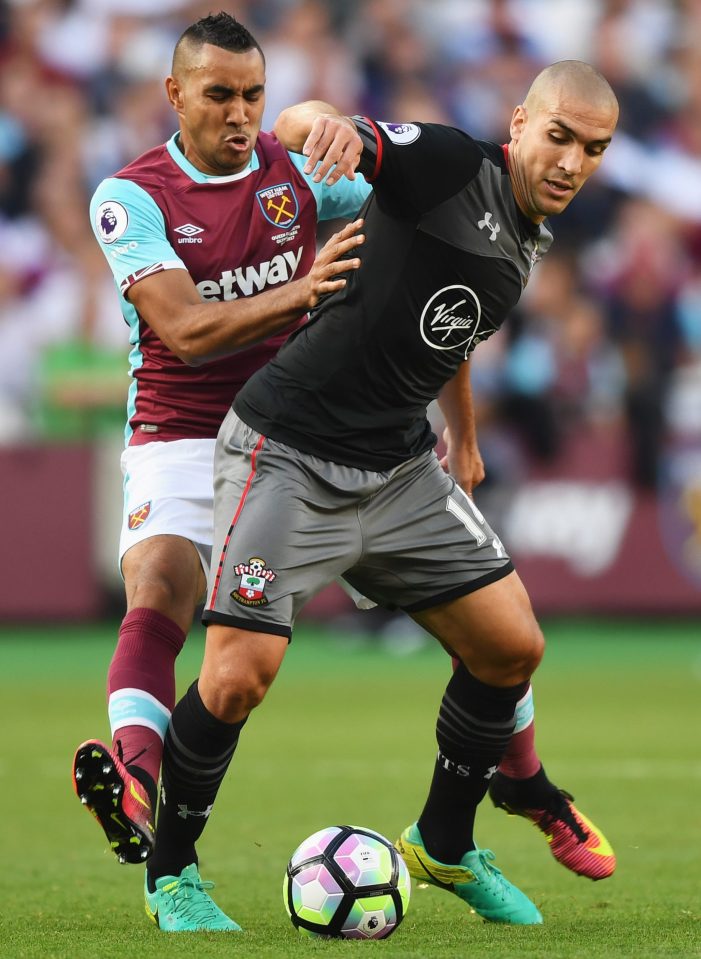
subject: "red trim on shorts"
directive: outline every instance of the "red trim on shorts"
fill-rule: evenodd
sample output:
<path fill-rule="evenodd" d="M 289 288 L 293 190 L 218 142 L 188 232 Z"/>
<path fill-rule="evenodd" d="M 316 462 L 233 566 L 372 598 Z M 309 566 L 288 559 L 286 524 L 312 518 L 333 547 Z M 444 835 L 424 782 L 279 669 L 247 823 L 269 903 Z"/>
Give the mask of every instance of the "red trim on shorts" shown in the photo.
<path fill-rule="evenodd" d="M 256 472 L 256 467 L 257 455 L 265 441 L 265 437 L 261 435 L 251 455 L 251 470 L 246 482 L 243 492 L 240 498 L 220 555 L 219 561 L 211 598 L 208 608 L 209 610 L 213 609 L 218 591 L 228 546 L 234 529 L 242 510 Z"/>
<path fill-rule="evenodd" d="M 383 152 L 383 143 L 381 135 L 375 123 L 370 118 L 366 117 L 364 118 L 370 125 L 375 133 L 377 146 L 377 155 L 375 165 L 372 173 L 368 179 L 366 176 L 367 182 L 373 182 L 380 170 L 382 162 Z"/>

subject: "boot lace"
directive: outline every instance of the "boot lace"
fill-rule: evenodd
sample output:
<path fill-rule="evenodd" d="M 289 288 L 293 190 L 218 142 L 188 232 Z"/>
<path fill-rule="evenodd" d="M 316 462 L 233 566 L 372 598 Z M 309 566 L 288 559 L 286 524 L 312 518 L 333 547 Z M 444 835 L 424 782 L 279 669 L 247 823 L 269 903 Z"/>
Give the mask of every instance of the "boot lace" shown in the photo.
<path fill-rule="evenodd" d="M 577 820 L 570 805 L 574 797 L 564 790 L 558 790 L 557 798 L 555 797 L 551 808 L 547 809 L 539 821 L 539 825 L 544 829 L 549 829 L 558 822 L 562 822 L 574 835 L 581 843 L 585 842 L 590 835 Z"/>
<path fill-rule="evenodd" d="M 214 883 L 210 881 L 195 881 L 187 876 L 178 879 L 176 883 L 164 889 L 172 896 L 175 913 L 187 919 L 198 923 L 220 917 L 220 910 L 205 890 L 214 888 Z"/>

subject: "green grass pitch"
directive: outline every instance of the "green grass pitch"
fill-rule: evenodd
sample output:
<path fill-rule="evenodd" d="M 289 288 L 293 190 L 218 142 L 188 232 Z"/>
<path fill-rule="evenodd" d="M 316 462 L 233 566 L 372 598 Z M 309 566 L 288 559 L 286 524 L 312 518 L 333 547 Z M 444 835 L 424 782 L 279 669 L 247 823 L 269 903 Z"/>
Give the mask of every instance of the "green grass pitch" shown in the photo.
<path fill-rule="evenodd" d="M 385 942 L 357 943 L 302 939 L 285 915 L 280 893 L 287 858 L 302 839 L 320 827 L 340 822 L 369 826 L 392 838 L 419 813 L 433 766 L 435 714 L 450 669 L 447 657 L 433 644 L 404 657 L 359 637 L 308 628 L 299 629 L 270 696 L 249 722 L 200 847 L 202 875 L 216 882 L 215 898 L 246 930 L 243 934 L 164 935 L 146 920 L 142 904 L 143 869 L 118 865 L 105 846 L 103 834 L 79 805 L 70 785 L 73 748 L 84 738 L 107 735 L 104 687 L 115 627 L 0 630 L 2 865 L 0 876 L 0 959 L 155 959 L 159 957 L 349 957 L 355 955 L 508 959 L 601 959 L 605 957 L 701 957 L 701 747 L 699 743 L 699 704 L 701 700 L 701 623 L 560 621 L 545 624 L 549 650 L 534 683 L 540 750 L 551 778 L 574 793 L 583 811 L 604 828 L 618 855 L 618 871 L 600 884 L 571 875 L 553 860 L 542 836 L 525 822 L 482 804 L 477 823 L 477 843 L 495 850 L 499 867 L 540 906 L 546 924 L 531 928 L 496 927 L 471 916 L 456 898 L 433 888 L 414 888 L 408 916 L 396 934 Z M 180 689 L 196 675 L 204 636 L 198 630 L 179 659 Z"/>

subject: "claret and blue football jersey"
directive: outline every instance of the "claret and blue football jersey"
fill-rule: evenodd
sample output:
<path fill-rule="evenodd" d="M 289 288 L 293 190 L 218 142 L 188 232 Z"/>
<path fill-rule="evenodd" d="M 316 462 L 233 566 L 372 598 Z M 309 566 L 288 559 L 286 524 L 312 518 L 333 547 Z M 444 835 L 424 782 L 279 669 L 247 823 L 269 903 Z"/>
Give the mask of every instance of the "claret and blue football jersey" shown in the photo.
<path fill-rule="evenodd" d="M 272 134 L 260 133 L 249 167 L 231 176 L 209 176 L 196 169 L 180 152 L 177 133 L 168 142 L 149 151 L 97 186 L 90 209 L 93 230 L 112 270 L 129 333 L 132 383 L 129 390 L 126 438 L 131 445 L 157 440 L 214 437 L 236 393 L 252 374 L 277 352 L 289 333 L 284 331 L 257 345 L 194 367 L 187 366 L 162 343 L 129 301 L 129 290 L 141 279 L 167 269 L 187 269 L 204 302 L 252 296 L 307 274 L 315 258 L 317 220 L 355 217 L 372 189 L 361 175 L 351 182 L 344 178 L 330 187 L 301 172 L 307 158 L 286 151 Z"/>

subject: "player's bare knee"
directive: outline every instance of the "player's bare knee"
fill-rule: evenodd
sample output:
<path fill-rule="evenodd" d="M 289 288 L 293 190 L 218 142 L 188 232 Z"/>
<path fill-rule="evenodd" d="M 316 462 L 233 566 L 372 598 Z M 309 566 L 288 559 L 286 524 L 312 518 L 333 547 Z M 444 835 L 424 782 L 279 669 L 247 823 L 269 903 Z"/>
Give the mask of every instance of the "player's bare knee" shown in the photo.
<path fill-rule="evenodd" d="M 501 685 L 513 685 L 528 680 L 539 665 L 544 651 L 544 637 L 534 618 L 530 623 L 524 624 L 520 629 L 510 632 L 507 640 L 492 645 L 488 655 L 481 655 L 478 662 L 473 661 L 466 664 L 473 674 L 488 684 Z"/>
<path fill-rule="evenodd" d="M 528 670 L 529 674 L 535 671 L 541 662 L 544 653 L 545 643 L 542 631 L 535 619 L 532 619 L 528 626 L 524 631 L 522 642 L 524 665 Z"/>
<path fill-rule="evenodd" d="M 125 581 L 125 589 L 129 608 L 146 608 L 160 611 L 175 618 L 192 613 L 204 587 L 204 578 L 199 561 L 193 553 L 194 548 L 191 544 L 168 551 L 160 537 L 158 541 L 146 541 L 126 553 L 122 562 L 122 569 Z"/>
<path fill-rule="evenodd" d="M 261 704 L 272 682 L 274 675 L 269 675 L 264 671 L 255 671 L 248 679 L 244 692 L 241 706 L 249 712 Z"/>
<path fill-rule="evenodd" d="M 250 713 L 263 700 L 266 690 L 260 686 L 241 682 L 229 685 L 221 684 L 201 686 L 201 696 L 206 707 L 211 714 L 223 722 L 238 722 L 247 717 Z"/>
<path fill-rule="evenodd" d="M 230 664 L 222 662 L 209 669 L 207 680 L 211 698 L 218 706 L 213 712 L 223 718 L 221 714 L 234 715 L 238 718 L 247 715 L 263 701 L 274 675 L 264 668 L 252 664 L 243 669 L 240 664 Z"/>
<path fill-rule="evenodd" d="M 135 587 L 131 605 L 138 608 L 163 609 L 171 609 L 178 594 L 176 584 L 166 575 L 156 575 L 152 573 Z"/>
<path fill-rule="evenodd" d="M 541 630 L 534 618 L 522 627 L 512 647 L 512 668 L 519 672 L 520 678 L 524 680 L 530 677 L 540 664 L 544 653 L 545 641 Z"/>

